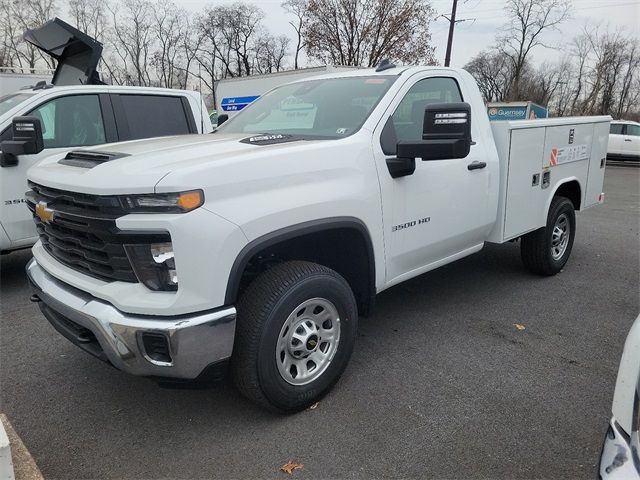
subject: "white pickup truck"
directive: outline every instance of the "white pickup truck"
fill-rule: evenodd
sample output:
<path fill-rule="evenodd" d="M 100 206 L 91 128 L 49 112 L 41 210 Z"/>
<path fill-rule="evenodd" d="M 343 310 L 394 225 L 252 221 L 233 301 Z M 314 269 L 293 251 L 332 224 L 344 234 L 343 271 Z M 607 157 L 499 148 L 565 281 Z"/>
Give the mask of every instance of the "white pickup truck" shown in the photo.
<path fill-rule="evenodd" d="M 501 243 L 520 239 L 524 265 L 537 274 L 554 275 L 567 264 L 576 231 L 575 213 L 603 201 L 602 190 L 610 117 L 602 117 L 490 122 L 474 78 L 462 70 L 434 67 L 396 67 L 386 64 L 374 69 L 330 74 L 281 86 L 266 94 L 209 135 L 174 137 L 124 143 L 49 158 L 28 172 L 31 188 L 26 197 L 41 236 L 27 269 L 35 300 L 54 327 L 75 344 L 128 373 L 165 379 L 195 379 L 219 373 L 228 362 L 237 387 L 246 397 L 278 411 L 296 411 L 313 403 L 337 381 L 347 364 L 355 342 L 358 317 L 367 315 L 376 294 L 396 284 L 481 250 L 486 242 Z M 37 121 L 26 122 L 25 140 L 37 143 Z"/>
<path fill-rule="evenodd" d="M 211 132 L 212 128 L 206 114 L 207 110 L 199 92 L 173 89 L 103 85 L 97 79 L 96 69 L 102 50 L 102 45 L 59 19 L 55 19 L 35 30 L 25 32 L 25 39 L 55 58 L 58 63 L 50 85 L 45 82 L 0 96 L 0 142 L 11 141 L 13 136 L 12 121 L 15 117 L 34 116 L 40 120 L 43 135 L 44 149 L 38 153 L 19 150 L 13 155 L 4 155 L 0 145 L 0 253 L 32 246 L 38 238 L 30 213 L 24 206 L 24 193 L 27 189 L 26 171 L 46 156 L 76 148 L 111 143 L 117 141 L 173 135 Z"/>

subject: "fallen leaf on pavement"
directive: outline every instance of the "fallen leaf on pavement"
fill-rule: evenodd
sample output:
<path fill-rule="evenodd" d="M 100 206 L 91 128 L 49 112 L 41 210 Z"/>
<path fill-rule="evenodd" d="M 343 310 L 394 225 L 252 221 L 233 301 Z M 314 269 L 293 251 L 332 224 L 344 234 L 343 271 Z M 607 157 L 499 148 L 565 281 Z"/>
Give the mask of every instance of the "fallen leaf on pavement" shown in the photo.
<path fill-rule="evenodd" d="M 297 469 L 303 469 L 303 464 L 294 463 L 293 461 L 289 461 L 284 465 L 280 468 L 280 470 L 288 474 L 292 474 L 293 471 Z"/>
<path fill-rule="evenodd" d="M 515 329 L 522 331 L 520 330 L 525 330 L 525 326 L 521 324 L 516 323 L 516 324 L 513 325 L 517 328 Z"/>

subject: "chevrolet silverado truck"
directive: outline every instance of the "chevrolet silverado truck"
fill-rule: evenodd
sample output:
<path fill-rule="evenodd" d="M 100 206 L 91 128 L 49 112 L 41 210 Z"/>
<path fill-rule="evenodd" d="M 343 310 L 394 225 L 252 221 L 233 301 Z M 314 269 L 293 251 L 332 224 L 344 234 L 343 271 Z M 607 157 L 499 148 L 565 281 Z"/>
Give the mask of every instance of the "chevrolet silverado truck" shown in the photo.
<path fill-rule="evenodd" d="M 48 155 L 85 147 L 127 140 L 183 134 L 206 133 L 213 131 L 200 93 L 193 91 L 158 88 L 103 85 L 99 80 L 96 68 L 101 57 L 102 45 L 59 19 L 54 19 L 37 29 L 25 32 L 25 39 L 57 60 L 57 67 L 50 84 L 43 82 L 0 96 L 0 254 L 32 246 L 38 237 L 33 221 L 25 204 L 24 193 L 27 188 L 26 171 Z M 25 150 L 23 143 L 13 143 L 13 118 L 33 115 L 40 120 L 43 137 L 43 149 L 39 151 Z"/>
<path fill-rule="evenodd" d="M 377 292 L 481 250 L 486 242 L 501 243 L 520 239 L 523 264 L 535 274 L 554 275 L 566 266 L 576 234 L 576 213 L 601 202 L 610 117 L 568 118 L 490 122 L 476 81 L 464 70 L 435 67 L 398 67 L 385 63 L 374 69 L 337 72 L 276 87 L 209 134 L 134 141 L 49 157 L 28 172 L 31 189 L 26 197 L 40 235 L 27 270 L 35 300 L 50 323 L 74 344 L 125 372 L 159 379 L 192 380 L 223 371 L 226 364 L 239 391 L 254 402 L 282 412 L 298 411 L 317 401 L 340 377 L 353 351 L 359 317 L 368 315 Z M 38 123 L 36 118 L 22 127 L 25 142 L 38 143 Z"/>

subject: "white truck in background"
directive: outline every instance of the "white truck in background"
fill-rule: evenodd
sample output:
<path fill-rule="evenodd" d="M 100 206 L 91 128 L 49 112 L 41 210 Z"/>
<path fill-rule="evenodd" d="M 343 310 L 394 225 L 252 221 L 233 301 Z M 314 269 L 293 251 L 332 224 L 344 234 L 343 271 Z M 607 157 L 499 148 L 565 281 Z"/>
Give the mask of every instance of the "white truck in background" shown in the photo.
<path fill-rule="evenodd" d="M 24 203 L 24 194 L 27 189 L 26 171 L 48 155 L 66 151 L 70 149 L 120 141 L 180 134 L 207 133 L 213 131 L 199 92 L 158 88 L 113 86 L 101 84 L 97 78 L 96 68 L 102 51 L 102 45 L 59 19 L 55 19 L 39 28 L 25 33 L 25 39 L 55 58 L 59 62 L 50 84 L 40 83 L 31 88 L 19 90 L 0 96 L 0 142 L 9 142 L 15 134 L 12 126 L 14 117 L 32 116 L 39 118 L 43 136 L 43 151 L 23 150 L 8 152 L 10 142 L 0 147 L 0 253 L 32 246 L 38 237 L 31 215 Z"/>
<path fill-rule="evenodd" d="M 162 379 L 191 380 L 222 373 L 228 363 L 237 388 L 251 400 L 278 411 L 293 412 L 315 403 L 338 380 L 349 360 L 355 342 L 359 315 L 367 315 L 377 292 L 481 250 L 486 242 L 502 243 L 520 239 L 523 264 L 535 274 L 554 275 L 566 266 L 576 233 L 576 212 L 601 203 L 610 116 L 490 122 L 475 80 L 463 70 L 434 67 L 396 67 L 385 62 L 376 69 L 337 72 L 280 86 L 261 97 L 207 136 L 172 137 L 118 144 L 49 157 L 28 172 L 31 190 L 26 196 L 40 235 L 27 270 L 35 300 L 54 328 L 80 348 L 126 372 Z M 38 145 L 38 119 L 26 120 L 22 142 Z"/>
<path fill-rule="evenodd" d="M 227 78 L 219 81 L 216 86 L 215 92 L 217 117 L 225 115 L 224 119 L 233 117 L 245 107 L 270 90 L 278 86 L 316 76 L 321 74 L 355 70 L 360 67 L 324 65 L 326 66 L 312 67 L 251 76 Z"/>

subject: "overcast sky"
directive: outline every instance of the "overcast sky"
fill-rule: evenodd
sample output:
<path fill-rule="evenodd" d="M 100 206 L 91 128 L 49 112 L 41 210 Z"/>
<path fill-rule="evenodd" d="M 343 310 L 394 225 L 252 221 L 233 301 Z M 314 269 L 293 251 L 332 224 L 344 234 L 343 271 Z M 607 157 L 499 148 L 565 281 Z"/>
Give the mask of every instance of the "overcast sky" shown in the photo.
<path fill-rule="evenodd" d="M 457 24 L 454 39 L 452 58 L 452 66 L 461 67 L 472 57 L 480 51 L 490 46 L 494 41 L 496 32 L 506 21 L 504 10 L 505 0 L 459 0 L 457 17 L 468 21 Z M 636 36 L 640 36 L 640 0 L 573 0 L 573 18 L 560 27 L 561 31 L 548 34 L 544 41 L 559 45 L 578 34 L 585 25 L 607 24 L 633 32 Z M 251 2 L 261 7 L 266 12 L 265 26 L 273 33 L 283 33 L 293 37 L 295 32 L 288 23 L 290 19 L 280 5 L 282 0 L 256 0 Z M 444 59 L 448 30 L 448 21 L 441 18 L 432 24 L 432 39 L 437 49 L 436 54 L 442 65 Z M 201 10 L 208 5 L 218 5 L 232 2 L 235 0 L 176 0 L 179 4 L 192 11 Z M 533 52 L 535 61 L 552 60 L 562 55 L 562 51 L 540 48 Z M 431 0 L 431 4 L 439 14 L 450 13 L 452 0 Z"/>

